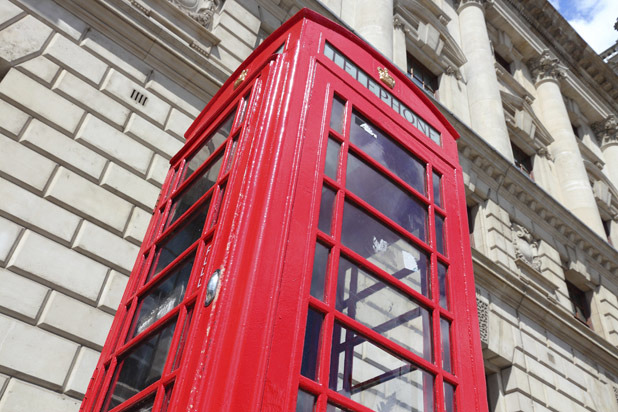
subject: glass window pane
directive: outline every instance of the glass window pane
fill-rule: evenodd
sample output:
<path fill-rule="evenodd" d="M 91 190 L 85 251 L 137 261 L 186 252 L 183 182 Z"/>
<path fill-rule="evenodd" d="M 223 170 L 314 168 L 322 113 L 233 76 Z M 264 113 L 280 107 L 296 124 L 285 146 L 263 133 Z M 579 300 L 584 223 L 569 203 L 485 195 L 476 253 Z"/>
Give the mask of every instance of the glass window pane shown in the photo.
<path fill-rule="evenodd" d="M 440 306 L 448 309 L 449 305 L 448 306 L 447 275 L 447 267 L 441 263 L 438 263 L 438 271 L 439 293 L 439 302 Z"/>
<path fill-rule="evenodd" d="M 445 371 L 452 372 L 451 357 L 450 332 L 450 322 L 442 317 L 440 320 L 441 337 L 442 343 L 442 367 Z"/>
<path fill-rule="evenodd" d="M 201 148 L 187 159 L 183 179 L 183 181 L 193 174 L 212 154 L 226 140 L 230 133 L 234 118 L 235 111 L 225 119 L 223 123 L 203 144 Z"/>
<path fill-rule="evenodd" d="M 238 142 L 238 137 L 237 137 L 235 138 L 234 138 L 231 144 L 228 157 L 226 162 L 226 166 L 224 170 L 226 174 L 231 168 L 236 153 Z"/>
<path fill-rule="evenodd" d="M 180 361 L 181 361 L 185 345 L 188 337 L 189 329 L 191 322 L 193 313 L 193 309 L 192 307 L 187 310 L 187 314 L 185 318 L 180 340 L 177 346 L 172 367 L 172 371 L 176 370 L 180 365 Z"/>
<path fill-rule="evenodd" d="M 131 328 L 133 332 L 129 337 L 131 338 L 138 335 L 178 305 L 184 297 L 186 291 L 190 276 L 195 254 L 193 253 L 185 259 L 167 274 L 163 280 L 159 282 L 141 297 L 136 311 L 137 315 Z"/>
<path fill-rule="evenodd" d="M 385 410 L 391 412 L 425 412 L 433 411 L 433 376 L 411 363 L 394 356 L 352 331 L 335 322 L 333 333 L 330 376 L 329 386 L 333 390 L 375 411 Z"/>
<path fill-rule="evenodd" d="M 339 97 L 335 96 L 332 103 L 330 123 L 330 128 L 341 134 L 343 133 L 343 129 L 345 106 L 345 101 Z"/>
<path fill-rule="evenodd" d="M 166 228 L 170 226 L 174 222 L 194 204 L 210 189 L 215 185 L 222 161 L 223 157 L 219 156 L 203 174 L 195 180 L 177 197 L 173 201 L 167 221 Z"/>
<path fill-rule="evenodd" d="M 238 121 L 238 125 L 242 124 L 245 118 L 246 111 L 250 95 L 249 93 L 241 100 L 240 105 L 240 109 Z"/>
<path fill-rule="evenodd" d="M 318 229 L 327 234 L 331 234 L 331 226 L 333 211 L 334 204 L 336 193 L 328 187 L 323 186 L 320 206 L 319 215 Z"/>
<path fill-rule="evenodd" d="M 436 243 L 436 248 L 439 253 L 445 255 L 445 245 L 444 222 L 444 217 L 443 217 L 436 213 L 435 216 Z"/>
<path fill-rule="evenodd" d="M 313 266 L 311 284 L 311 288 L 310 295 L 320 300 L 324 300 L 324 286 L 328 261 L 329 249 L 321 244 L 320 243 L 316 243 Z"/>
<path fill-rule="evenodd" d="M 301 374 L 309 379 L 316 380 L 318 362 L 320 335 L 323 319 L 323 315 L 311 309 L 309 309 L 307 316 L 302 362 L 301 369 Z"/>
<path fill-rule="evenodd" d="M 339 273 L 337 288 L 336 309 L 405 348 L 432 362 L 431 324 L 429 312 L 425 309 L 400 292 L 360 268 L 345 258 L 340 258 Z"/>
<path fill-rule="evenodd" d="M 115 380 L 110 388 L 105 404 L 104 410 L 107 411 L 115 407 L 160 379 L 170 346 L 175 326 L 175 318 L 156 333 L 138 344 L 119 362 L 115 376 Z"/>
<path fill-rule="evenodd" d="M 426 240 L 427 208 L 420 202 L 355 156 L 351 153 L 348 157 L 346 183 L 347 188 L 408 231 L 422 240 Z"/>
<path fill-rule="evenodd" d="M 342 228 L 342 242 L 357 253 L 385 271 L 425 296 L 429 296 L 428 269 L 429 262 L 427 256 L 396 233 L 368 215 L 356 206 L 346 202 L 344 209 Z"/>
<path fill-rule="evenodd" d="M 437 206 L 442 207 L 443 207 L 442 201 L 441 182 L 441 176 L 434 171 L 432 180 L 433 184 L 433 190 L 434 202 Z"/>
<path fill-rule="evenodd" d="M 456 412 L 455 397 L 455 387 L 452 385 L 448 383 L 444 382 L 444 390 L 445 408 L 445 412 Z"/>
<path fill-rule="evenodd" d="M 174 260 L 200 237 L 208 210 L 208 204 L 195 210 L 192 215 L 188 217 L 185 223 L 175 229 L 164 239 L 160 242 L 156 249 L 156 254 L 153 260 L 150 272 L 147 280 L 151 279 Z"/>
<path fill-rule="evenodd" d="M 425 164 L 412 155 L 388 137 L 381 131 L 356 113 L 353 113 L 351 122 L 350 135 L 351 142 L 362 150 L 379 163 L 397 175 L 403 180 L 421 193 L 425 195 Z"/>
<path fill-rule="evenodd" d="M 325 175 L 335 180 L 337 179 L 337 171 L 339 164 L 339 156 L 341 144 L 334 140 L 329 138 L 327 145 L 327 149 L 325 167 L 324 171 Z"/>
<path fill-rule="evenodd" d="M 327 406 L 326 412 L 348 412 L 348 410 L 346 409 L 342 409 L 334 405 L 329 403 Z"/>
<path fill-rule="evenodd" d="M 316 397 L 313 395 L 303 391 L 299 389 L 297 400 L 296 412 L 313 412 L 315 404 Z"/>
<path fill-rule="evenodd" d="M 128 408 L 123 410 L 123 412 L 151 412 L 153 408 L 155 399 L 155 395 L 152 395 L 138 402 L 132 406 Z"/>

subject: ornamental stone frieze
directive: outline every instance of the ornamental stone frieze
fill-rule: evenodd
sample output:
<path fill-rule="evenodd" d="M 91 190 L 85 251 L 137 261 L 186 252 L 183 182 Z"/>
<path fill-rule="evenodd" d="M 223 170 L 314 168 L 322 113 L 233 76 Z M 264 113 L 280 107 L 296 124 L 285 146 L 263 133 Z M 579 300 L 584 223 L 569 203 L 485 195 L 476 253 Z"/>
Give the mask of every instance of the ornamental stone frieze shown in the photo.
<path fill-rule="evenodd" d="M 552 57 L 549 50 L 545 50 L 539 57 L 530 60 L 528 64 L 535 83 L 546 79 L 557 80 L 565 76 L 565 69 L 557 58 Z"/>
<path fill-rule="evenodd" d="M 532 235 L 528 229 L 523 226 L 516 223 L 513 223 L 511 228 L 514 234 L 513 241 L 515 252 L 515 257 L 527 264 L 535 270 L 540 272 L 541 268 L 541 262 L 538 255 L 539 242 Z"/>
<path fill-rule="evenodd" d="M 212 28 L 213 18 L 216 11 L 220 8 L 224 1 L 225 0 L 167 0 L 172 4 L 206 28 L 210 30 Z"/>
<path fill-rule="evenodd" d="M 592 124 L 591 127 L 595 135 L 600 143 L 602 147 L 606 145 L 614 143 L 614 144 L 618 143 L 618 121 L 615 115 L 609 115 L 605 120 Z"/>

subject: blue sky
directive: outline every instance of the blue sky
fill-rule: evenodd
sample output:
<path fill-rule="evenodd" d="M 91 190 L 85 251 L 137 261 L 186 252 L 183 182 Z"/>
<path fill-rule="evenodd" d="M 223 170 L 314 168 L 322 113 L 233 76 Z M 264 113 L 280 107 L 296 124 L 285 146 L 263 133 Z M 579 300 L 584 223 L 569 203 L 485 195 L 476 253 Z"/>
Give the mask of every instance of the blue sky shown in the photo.
<path fill-rule="evenodd" d="M 618 16 L 618 0 L 549 0 L 552 4 L 574 28 L 585 41 L 598 53 L 603 51 L 615 43 L 618 38 L 618 32 L 613 27 Z"/>

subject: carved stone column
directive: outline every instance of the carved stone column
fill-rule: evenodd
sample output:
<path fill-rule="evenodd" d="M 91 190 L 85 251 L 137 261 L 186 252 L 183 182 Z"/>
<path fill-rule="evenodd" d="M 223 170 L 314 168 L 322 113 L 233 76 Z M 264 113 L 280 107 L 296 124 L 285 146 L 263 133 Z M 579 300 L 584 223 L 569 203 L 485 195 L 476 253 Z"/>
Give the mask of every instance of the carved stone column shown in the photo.
<path fill-rule="evenodd" d="M 560 88 L 559 79 L 564 77 L 564 70 L 555 57 L 554 59 L 546 49 L 539 57 L 529 61 L 530 70 L 535 81 L 542 120 L 544 125 L 554 139 L 553 143 L 549 146 L 549 150 L 554 160 L 555 169 L 561 190 L 563 204 L 575 215 L 584 222 L 594 231 L 601 236 L 605 237 L 601 219 L 579 148 L 577 140 L 574 134 Z"/>
<path fill-rule="evenodd" d="M 393 0 L 384 0 L 380 1 L 370 0 L 357 0 L 356 7 L 356 11 L 354 28 L 362 37 L 389 59 L 393 59 Z"/>
<path fill-rule="evenodd" d="M 393 53 L 392 60 L 402 71 L 407 72 L 407 61 L 406 38 L 406 34 L 409 30 L 399 16 L 395 16 L 393 20 Z"/>
<path fill-rule="evenodd" d="M 618 188 L 618 126 L 616 116 L 610 115 L 605 120 L 592 125 L 592 129 L 600 144 L 604 156 L 606 172 L 614 186 Z"/>
<path fill-rule="evenodd" d="M 485 0 L 462 0 L 458 8 L 460 32 L 463 51 L 468 61 L 464 66 L 464 73 L 467 84 L 468 101 L 470 112 L 471 126 L 477 133 L 509 160 L 513 161 L 513 155 L 504 115 L 497 77 L 484 14 L 484 6 Z"/>

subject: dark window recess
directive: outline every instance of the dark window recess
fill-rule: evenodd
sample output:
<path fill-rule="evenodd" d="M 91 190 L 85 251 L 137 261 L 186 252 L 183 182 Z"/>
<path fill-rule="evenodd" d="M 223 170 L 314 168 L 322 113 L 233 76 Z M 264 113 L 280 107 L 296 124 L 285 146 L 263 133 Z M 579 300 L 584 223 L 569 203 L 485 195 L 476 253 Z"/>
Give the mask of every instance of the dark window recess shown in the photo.
<path fill-rule="evenodd" d="M 517 146 L 512 144 L 512 148 L 513 152 L 515 166 L 524 174 L 533 180 L 532 165 L 532 157 L 526 153 Z"/>
<path fill-rule="evenodd" d="M 577 139 L 581 140 L 581 138 L 579 134 L 579 128 L 576 126 L 572 124 L 571 125 L 572 129 L 574 134 Z"/>
<path fill-rule="evenodd" d="M 468 226 L 470 238 L 470 243 L 473 248 L 474 246 L 474 236 L 475 222 L 478 210 L 478 205 L 474 205 L 470 206 L 467 205 L 466 208 L 468 220 Z"/>
<path fill-rule="evenodd" d="M 573 313 L 576 319 L 583 323 L 588 327 L 592 328 L 590 316 L 590 300 L 588 294 L 580 289 L 569 281 L 566 281 L 569 296 L 572 306 Z"/>
<path fill-rule="evenodd" d="M 438 84 L 438 77 L 435 75 L 421 63 L 408 53 L 407 56 L 407 72 L 408 74 L 414 82 L 416 84 L 421 88 L 433 94 L 436 92 Z"/>
<path fill-rule="evenodd" d="M 603 220 L 602 222 L 607 239 L 610 244 L 612 244 L 610 234 L 611 236 L 611 220 Z"/>
<path fill-rule="evenodd" d="M 494 56 L 497 63 L 499 64 L 510 73 L 512 74 L 512 64 L 508 62 L 505 58 L 498 53 L 494 51 Z"/>

